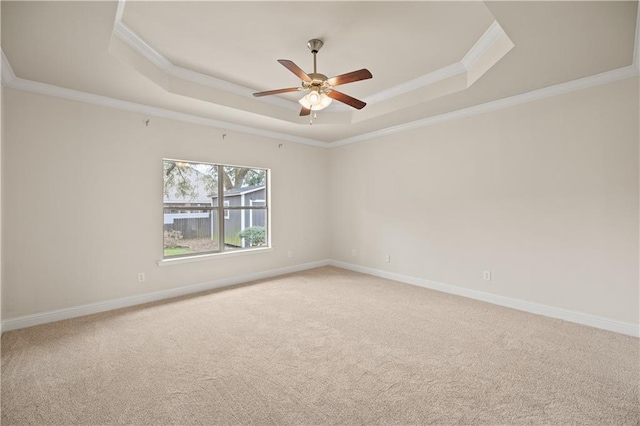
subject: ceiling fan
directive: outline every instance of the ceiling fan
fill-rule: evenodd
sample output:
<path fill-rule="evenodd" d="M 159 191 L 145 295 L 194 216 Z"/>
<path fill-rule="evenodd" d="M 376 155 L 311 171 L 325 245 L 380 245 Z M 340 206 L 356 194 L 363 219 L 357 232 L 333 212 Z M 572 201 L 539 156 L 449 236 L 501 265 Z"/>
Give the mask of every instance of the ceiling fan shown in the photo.
<path fill-rule="evenodd" d="M 316 55 L 323 45 L 322 41 L 318 39 L 312 39 L 306 44 L 313 55 L 314 68 L 313 73 L 307 74 L 292 61 L 282 59 L 277 61 L 301 79 L 301 86 L 254 93 L 253 96 L 258 97 L 298 91 L 309 91 L 299 102 L 302 106 L 299 116 L 305 116 L 310 115 L 311 111 L 317 111 L 326 108 L 334 99 L 357 109 L 362 109 L 366 103 L 336 90 L 333 88 L 336 86 L 372 78 L 372 74 L 366 69 L 362 69 L 330 78 L 323 74 L 317 73 Z"/>

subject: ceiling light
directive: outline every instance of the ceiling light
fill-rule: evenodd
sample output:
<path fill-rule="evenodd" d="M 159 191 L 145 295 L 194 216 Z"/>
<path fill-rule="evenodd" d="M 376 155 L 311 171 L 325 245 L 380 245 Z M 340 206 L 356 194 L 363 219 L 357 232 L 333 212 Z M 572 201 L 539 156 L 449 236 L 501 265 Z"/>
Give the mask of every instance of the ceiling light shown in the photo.
<path fill-rule="evenodd" d="M 332 98 L 328 97 L 325 93 L 312 89 L 309 93 L 299 100 L 299 103 L 305 108 L 314 111 L 322 110 L 331 104 Z"/>

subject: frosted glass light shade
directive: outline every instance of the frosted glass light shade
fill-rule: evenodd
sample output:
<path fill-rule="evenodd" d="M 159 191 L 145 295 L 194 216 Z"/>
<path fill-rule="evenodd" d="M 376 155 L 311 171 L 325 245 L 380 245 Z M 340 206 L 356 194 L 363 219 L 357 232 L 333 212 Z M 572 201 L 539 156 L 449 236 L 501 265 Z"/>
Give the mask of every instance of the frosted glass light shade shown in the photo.
<path fill-rule="evenodd" d="M 331 104 L 332 98 L 329 97 L 324 93 L 313 90 L 298 101 L 304 108 L 315 111 L 321 110 L 325 108 Z"/>

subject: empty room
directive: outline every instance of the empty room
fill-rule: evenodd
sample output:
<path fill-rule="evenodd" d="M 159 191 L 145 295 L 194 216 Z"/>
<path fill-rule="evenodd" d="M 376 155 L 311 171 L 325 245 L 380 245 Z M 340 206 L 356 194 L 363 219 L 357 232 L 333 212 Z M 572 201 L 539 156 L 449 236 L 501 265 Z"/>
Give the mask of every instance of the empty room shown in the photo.
<path fill-rule="evenodd" d="M 387 425 L 640 424 L 640 39 L 638 1 L 104 1 L 4 1 L 0 1 L 1 45 L 0 219 L 1 425 Z"/>

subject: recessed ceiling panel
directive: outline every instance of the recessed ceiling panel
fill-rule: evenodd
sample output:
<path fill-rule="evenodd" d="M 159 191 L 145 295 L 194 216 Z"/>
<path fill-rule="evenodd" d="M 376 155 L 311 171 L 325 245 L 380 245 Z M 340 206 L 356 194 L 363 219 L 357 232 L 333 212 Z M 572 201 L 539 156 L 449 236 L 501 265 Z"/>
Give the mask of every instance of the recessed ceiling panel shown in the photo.
<path fill-rule="evenodd" d="M 290 59 L 309 73 L 313 68 L 312 56 L 306 46 L 308 39 L 321 38 L 325 44 L 318 55 L 318 72 L 331 76 L 362 68 L 368 68 L 374 75 L 374 82 L 358 83 L 349 87 L 349 93 L 358 97 L 365 97 L 460 61 L 493 22 L 493 17 L 482 2 L 126 2 L 122 21 L 175 65 L 258 90 L 286 87 L 298 84 L 297 79 L 277 63 L 276 59 Z"/>

